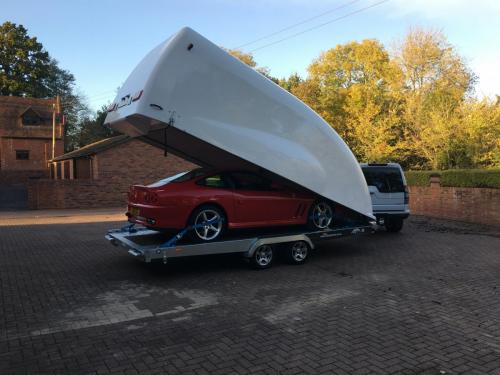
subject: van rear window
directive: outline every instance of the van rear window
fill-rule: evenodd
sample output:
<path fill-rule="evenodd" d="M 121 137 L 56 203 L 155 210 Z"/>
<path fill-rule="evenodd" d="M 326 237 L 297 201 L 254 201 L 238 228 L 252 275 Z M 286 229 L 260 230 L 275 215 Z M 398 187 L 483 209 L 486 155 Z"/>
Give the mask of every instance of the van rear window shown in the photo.
<path fill-rule="evenodd" d="M 368 186 L 376 186 L 378 190 L 383 193 L 400 192 L 404 192 L 405 190 L 404 184 L 402 178 L 401 172 L 399 168 L 385 167 L 363 167 L 362 169 Z"/>

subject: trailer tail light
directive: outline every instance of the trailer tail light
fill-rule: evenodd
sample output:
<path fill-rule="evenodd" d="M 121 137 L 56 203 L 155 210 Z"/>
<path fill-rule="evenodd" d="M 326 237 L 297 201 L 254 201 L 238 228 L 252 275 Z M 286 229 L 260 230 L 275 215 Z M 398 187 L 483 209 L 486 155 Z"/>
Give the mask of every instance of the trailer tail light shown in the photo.
<path fill-rule="evenodd" d="M 409 190 L 407 186 L 405 186 L 404 189 L 404 204 L 409 204 Z"/>

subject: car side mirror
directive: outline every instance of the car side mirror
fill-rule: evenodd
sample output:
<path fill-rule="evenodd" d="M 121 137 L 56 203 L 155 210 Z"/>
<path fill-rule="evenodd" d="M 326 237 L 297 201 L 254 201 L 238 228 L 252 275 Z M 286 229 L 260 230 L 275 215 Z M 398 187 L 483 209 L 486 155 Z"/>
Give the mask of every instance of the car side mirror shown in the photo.
<path fill-rule="evenodd" d="M 368 185 L 368 189 L 371 195 L 375 194 L 378 190 L 377 187 L 370 185 Z"/>

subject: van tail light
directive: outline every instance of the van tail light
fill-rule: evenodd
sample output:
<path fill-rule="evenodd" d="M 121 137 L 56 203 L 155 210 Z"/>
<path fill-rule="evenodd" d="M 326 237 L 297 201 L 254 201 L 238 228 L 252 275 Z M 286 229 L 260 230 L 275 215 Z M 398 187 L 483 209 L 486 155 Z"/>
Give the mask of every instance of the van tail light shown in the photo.
<path fill-rule="evenodd" d="M 404 204 L 409 204 L 409 191 L 408 186 L 405 186 L 404 191 Z"/>

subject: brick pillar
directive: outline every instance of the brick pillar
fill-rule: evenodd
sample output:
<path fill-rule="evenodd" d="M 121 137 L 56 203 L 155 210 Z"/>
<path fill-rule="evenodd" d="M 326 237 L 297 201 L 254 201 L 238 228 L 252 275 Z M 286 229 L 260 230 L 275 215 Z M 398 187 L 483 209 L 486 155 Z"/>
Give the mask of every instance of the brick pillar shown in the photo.
<path fill-rule="evenodd" d="M 93 180 L 98 179 L 99 175 L 98 170 L 98 159 L 97 154 L 96 154 L 91 157 L 91 170 Z"/>
<path fill-rule="evenodd" d="M 69 173 L 70 175 L 69 177 L 72 181 L 74 178 L 74 160 L 72 159 L 70 159 L 68 160 L 69 164 Z"/>

